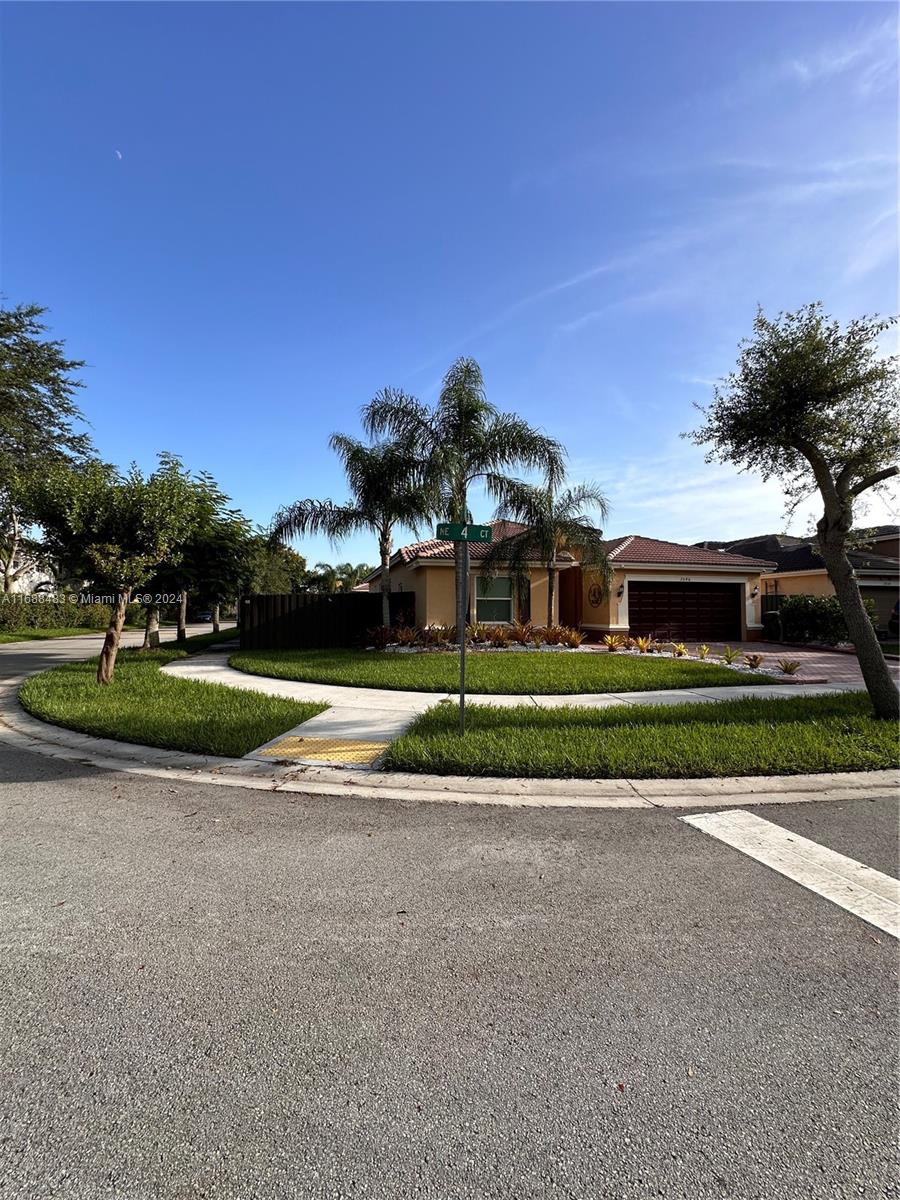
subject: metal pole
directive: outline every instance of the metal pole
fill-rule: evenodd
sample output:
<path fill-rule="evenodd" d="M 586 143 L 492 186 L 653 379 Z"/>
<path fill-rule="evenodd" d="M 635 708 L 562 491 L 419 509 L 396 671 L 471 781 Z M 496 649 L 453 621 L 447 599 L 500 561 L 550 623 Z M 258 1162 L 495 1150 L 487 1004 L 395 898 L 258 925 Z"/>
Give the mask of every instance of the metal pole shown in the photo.
<path fill-rule="evenodd" d="M 459 666 L 459 736 L 465 735 L 465 674 L 466 652 L 466 615 L 468 607 L 469 571 L 469 555 L 468 542 L 462 541 L 462 571 L 463 575 L 462 596 L 462 602 L 458 632 L 460 661 Z"/>

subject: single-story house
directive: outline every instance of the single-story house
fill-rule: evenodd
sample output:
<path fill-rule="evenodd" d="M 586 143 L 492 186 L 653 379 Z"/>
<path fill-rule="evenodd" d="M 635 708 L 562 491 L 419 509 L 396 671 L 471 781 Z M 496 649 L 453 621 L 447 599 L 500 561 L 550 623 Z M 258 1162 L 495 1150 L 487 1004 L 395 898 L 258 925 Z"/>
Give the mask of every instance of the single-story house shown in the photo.
<path fill-rule="evenodd" d="M 611 587 L 607 592 L 594 574 L 581 568 L 576 555 L 563 550 L 557 560 L 556 621 L 598 635 L 613 633 L 656 636 L 688 641 L 732 641 L 760 638 L 762 629 L 754 602 L 759 593 L 761 573 L 775 566 L 768 560 L 632 535 L 609 540 L 606 545 L 613 572 Z M 417 625 L 455 624 L 454 543 L 431 539 L 400 548 L 390 561 L 391 590 L 414 592 Z M 478 569 L 488 550 L 484 543 L 470 543 L 470 620 L 495 623 L 527 618 L 543 624 L 547 615 L 547 564 L 536 557 L 529 570 L 529 595 L 517 605 L 511 578 L 500 572 L 488 579 Z M 494 540 L 525 531 L 526 527 L 508 522 L 493 522 Z M 372 592 L 380 589 L 380 567 L 365 579 Z"/>
<path fill-rule="evenodd" d="M 778 606 L 773 597 L 799 594 L 821 596 L 834 595 L 834 588 L 827 574 L 824 562 L 811 539 L 778 534 L 770 534 L 727 542 L 703 543 L 704 547 L 715 548 L 720 552 L 744 554 L 773 560 L 775 567 L 761 576 L 761 591 L 757 599 L 757 618 L 762 611 Z M 890 614 L 900 594 L 900 562 L 897 558 L 858 547 L 848 551 L 848 557 L 854 569 L 863 598 L 873 600 L 878 628 L 886 628 Z M 870 544 L 890 545 L 889 530 L 894 529 L 893 539 L 897 540 L 896 526 L 882 526 L 883 536 Z"/>

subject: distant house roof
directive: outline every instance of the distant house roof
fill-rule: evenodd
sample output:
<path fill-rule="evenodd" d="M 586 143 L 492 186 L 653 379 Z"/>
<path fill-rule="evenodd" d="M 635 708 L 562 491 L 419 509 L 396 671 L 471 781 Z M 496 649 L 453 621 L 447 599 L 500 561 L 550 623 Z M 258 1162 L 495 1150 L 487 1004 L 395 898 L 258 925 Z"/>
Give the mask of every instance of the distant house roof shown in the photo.
<path fill-rule="evenodd" d="M 761 554 L 772 561 L 775 573 L 806 571 L 820 571 L 825 569 L 824 561 L 814 546 L 811 539 L 804 539 L 778 534 L 770 534 L 718 543 L 702 542 L 703 547 L 714 545 L 724 547 L 729 553 L 746 554 Z M 858 571 L 894 572 L 898 571 L 898 560 L 878 555 L 862 549 L 851 549 L 847 553 L 852 566 Z"/>
<path fill-rule="evenodd" d="M 900 525 L 894 524 L 887 524 L 873 527 L 867 530 L 853 531 L 859 533 L 863 533 L 867 536 L 867 540 L 872 540 L 886 538 L 892 538 L 900 536 Z"/>
<path fill-rule="evenodd" d="M 635 535 L 613 539 L 606 543 L 608 556 L 614 562 L 642 563 L 668 565 L 703 566 L 731 566 L 765 570 L 773 565 L 771 560 L 753 556 L 700 546 L 686 545 Z"/>

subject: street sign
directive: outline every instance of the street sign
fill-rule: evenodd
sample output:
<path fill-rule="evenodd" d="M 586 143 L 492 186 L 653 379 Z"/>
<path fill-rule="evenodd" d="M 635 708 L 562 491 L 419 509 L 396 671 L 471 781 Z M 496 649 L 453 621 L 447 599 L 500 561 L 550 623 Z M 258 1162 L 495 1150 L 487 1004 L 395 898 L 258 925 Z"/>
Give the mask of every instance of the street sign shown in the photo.
<path fill-rule="evenodd" d="M 488 525 L 480 525 L 456 523 L 438 523 L 436 533 L 437 540 L 447 540 L 457 542 L 475 542 L 488 543 L 492 542 L 492 528 Z"/>

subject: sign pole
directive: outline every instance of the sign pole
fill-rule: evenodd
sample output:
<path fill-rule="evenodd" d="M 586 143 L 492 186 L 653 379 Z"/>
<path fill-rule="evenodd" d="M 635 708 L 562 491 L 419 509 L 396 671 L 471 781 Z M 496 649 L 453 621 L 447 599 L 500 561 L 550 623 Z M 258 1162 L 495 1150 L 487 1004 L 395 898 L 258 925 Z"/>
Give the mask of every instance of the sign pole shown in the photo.
<path fill-rule="evenodd" d="M 463 599 L 461 617 L 461 625 L 458 631 L 460 661 L 459 666 L 459 736 L 465 735 L 465 675 L 466 653 L 466 616 L 468 608 L 469 594 L 469 549 L 467 541 L 462 541 Z"/>

